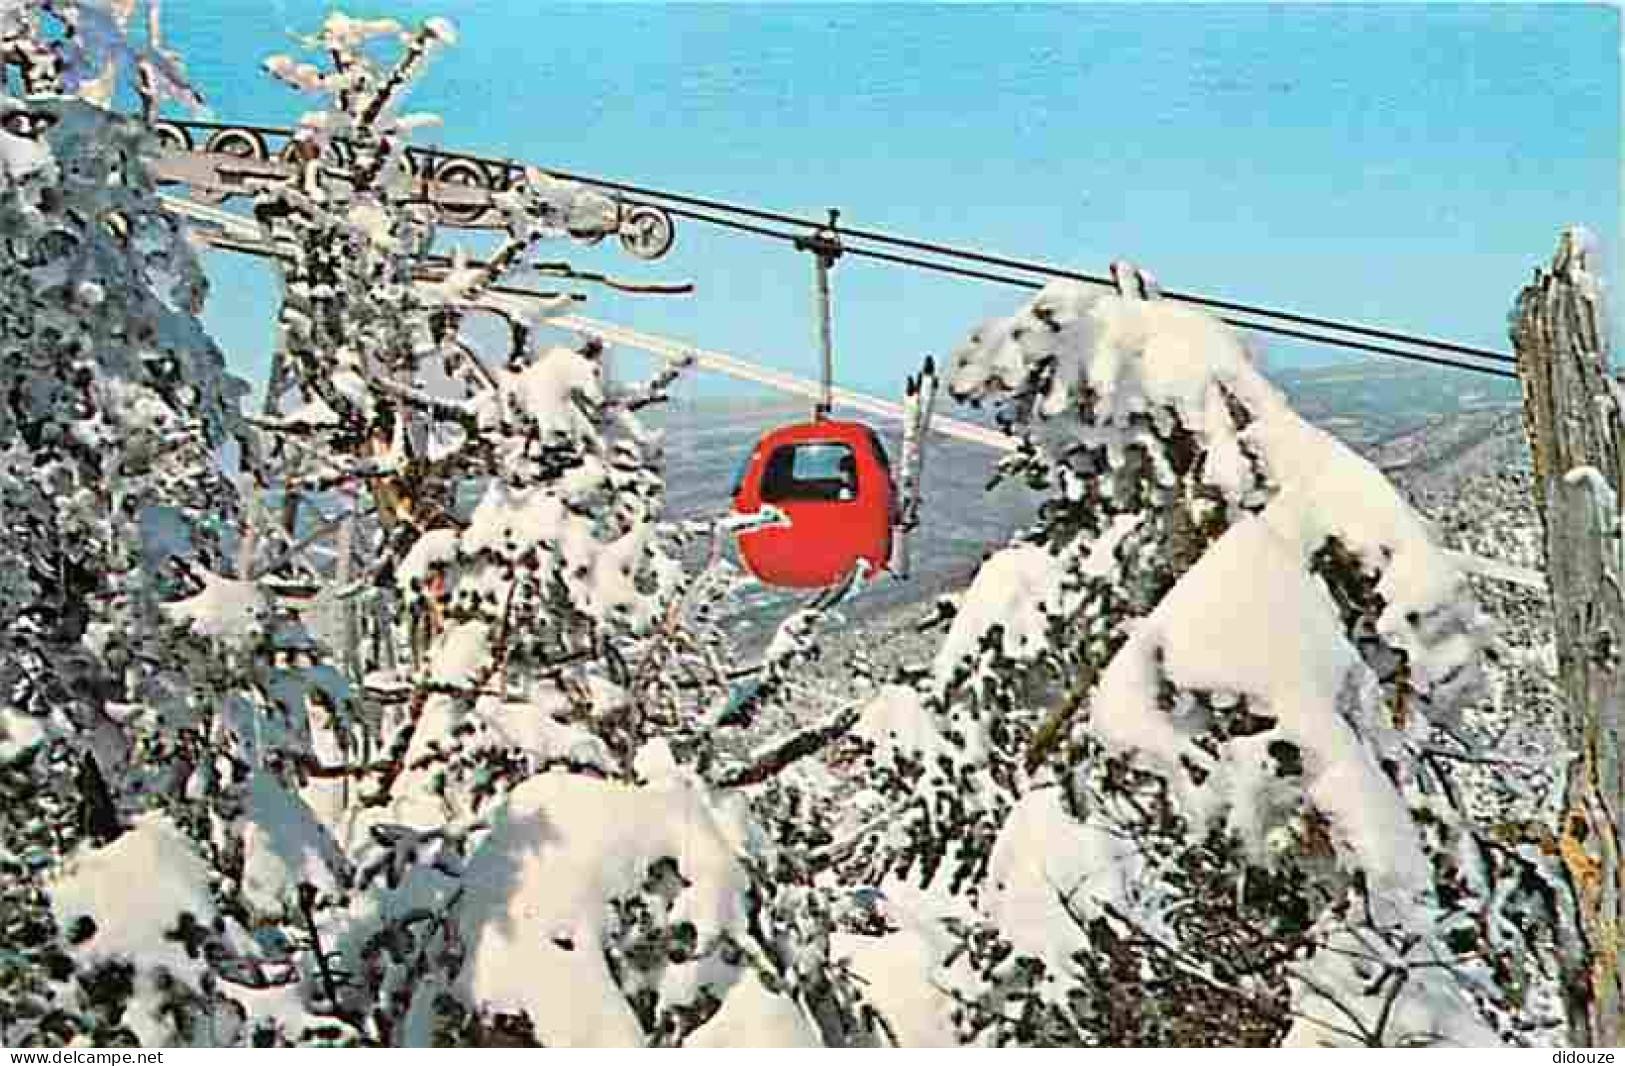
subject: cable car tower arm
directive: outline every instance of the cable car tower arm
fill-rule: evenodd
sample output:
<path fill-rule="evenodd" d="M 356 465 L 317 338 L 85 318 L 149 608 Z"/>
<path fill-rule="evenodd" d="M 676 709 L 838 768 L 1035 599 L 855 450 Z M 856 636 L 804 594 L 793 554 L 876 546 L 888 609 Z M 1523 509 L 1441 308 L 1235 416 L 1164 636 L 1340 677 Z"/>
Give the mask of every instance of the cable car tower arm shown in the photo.
<path fill-rule="evenodd" d="M 829 273 L 844 251 L 837 230 L 840 210 L 830 208 L 828 225 L 809 236 L 795 238 L 795 248 L 812 253 L 814 261 L 815 318 L 819 351 L 822 389 L 815 406 L 815 417 L 826 417 L 833 406 L 833 358 L 831 293 Z"/>

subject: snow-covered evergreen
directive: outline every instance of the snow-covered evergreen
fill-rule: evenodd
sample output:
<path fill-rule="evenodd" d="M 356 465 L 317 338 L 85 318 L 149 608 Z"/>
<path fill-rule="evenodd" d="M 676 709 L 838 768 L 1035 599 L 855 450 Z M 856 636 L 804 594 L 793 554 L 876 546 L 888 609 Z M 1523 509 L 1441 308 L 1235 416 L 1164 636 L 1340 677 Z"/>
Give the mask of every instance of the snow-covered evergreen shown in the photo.
<path fill-rule="evenodd" d="M 266 71 L 311 99 L 287 158 L 298 174 L 254 189 L 254 219 L 282 281 L 273 369 L 258 413 L 196 318 L 207 291 L 183 226 L 161 209 L 144 162 L 155 146 L 145 123 L 104 110 L 109 75 L 128 74 L 148 120 L 161 96 L 194 99 L 171 55 L 124 38 L 120 18 L 86 2 L 0 2 L 0 239 L 11 267 L 0 276 L 0 584 L 0 1045 L 432 1045 L 1485 1044 L 1515 1041 L 1540 1018 L 1566 916 L 1537 833 L 1480 820 L 1486 810 L 1532 811 L 1518 796 L 1483 805 L 1456 764 L 1480 753 L 1487 626 L 1464 578 L 1379 471 L 1298 417 L 1223 323 L 1167 301 L 1125 264 L 1120 294 L 1060 282 L 970 336 L 944 378 L 956 399 L 992 403 L 1021 444 L 1000 469 L 1046 497 L 1038 520 L 943 607 L 948 627 L 930 663 L 880 678 L 860 658 L 810 683 L 822 635 L 865 575 L 789 616 L 754 670 L 742 670 L 718 620 L 739 584 L 722 548 L 742 518 L 684 529 L 665 520 L 662 437 L 638 419 L 687 368 L 674 364 L 632 388 L 608 381 L 603 343 L 549 332 L 554 303 L 504 293 L 540 242 L 613 233 L 620 209 L 595 191 L 528 169 L 490 196 L 503 228 L 483 245 L 455 247 L 420 194 L 406 146 L 432 118 L 402 109 L 454 27 L 335 15 Z M 903 462 L 913 498 L 922 434 L 911 432 Z M 935 377 L 911 406 L 928 423 Z"/>
<path fill-rule="evenodd" d="M 948 381 L 958 399 L 993 400 L 1022 443 L 1003 471 L 1049 493 L 1037 527 L 987 562 L 962 598 L 928 680 L 878 697 L 855 732 L 879 817 L 845 851 L 863 878 L 912 882 L 898 897 L 959 940 L 927 959 L 962 1039 L 1001 1043 L 1485 1043 L 1513 1037 L 1525 991 L 1549 962 L 1557 910 L 1545 858 L 1533 847 L 1507 846 L 1468 812 L 1450 756 L 1473 731 L 1486 627 L 1464 581 L 1399 495 L 1371 465 L 1294 415 L 1230 330 L 1205 314 L 1173 304 L 1057 282 L 1009 317 L 981 326 L 957 354 Z"/>
<path fill-rule="evenodd" d="M 209 587 L 212 573 L 228 568 L 235 488 L 217 459 L 236 431 L 235 400 L 243 392 L 196 318 L 207 287 L 180 227 L 159 205 L 144 162 L 153 145 L 144 126 L 77 98 L 86 73 L 135 54 L 87 4 L 9 5 L 0 17 L 0 53 L 20 68 L 0 96 L 0 225 L 8 267 L 0 281 L 0 539 L 9 562 L 0 609 L 0 776 L 5 782 L 5 942 L 0 1023 L 4 1042 L 189 1043 L 213 1022 L 212 990 L 198 966 L 179 963 L 215 935 L 213 902 L 203 907 L 212 879 L 229 874 L 231 848 L 214 816 L 233 802 L 218 782 L 242 752 L 224 740 L 214 684 L 236 668 L 179 632 L 168 610 Z M 152 883 L 155 856 L 172 868 L 132 913 L 126 898 L 130 884 Z"/>
<path fill-rule="evenodd" d="M 823 929 L 736 786 L 753 768 L 715 748 L 731 723 L 712 711 L 730 695 L 714 632 L 703 619 L 709 575 L 685 581 L 662 524 L 661 438 L 639 424 L 635 410 L 662 397 L 679 367 L 635 389 L 609 389 L 600 343 L 544 344 L 541 326 L 558 304 L 527 304 L 493 290 L 544 239 L 598 234 L 617 225 L 614 204 L 534 170 L 492 197 L 506 228 L 482 260 L 458 248 L 442 259 L 433 214 L 417 197 L 404 147 L 426 117 L 400 114 L 400 103 L 434 51 L 454 41 L 453 27 L 438 18 L 416 28 L 333 15 L 308 43 L 324 57 L 322 68 L 275 56 L 266 69 L 318 100 L 295 139 L 303 164 L 298 185 L 271 184 L 258 195 L 254 212 L 283 270 L 283 300 L 267 409 L 246 459 L 281 521 L 258 520 L 245 540 L 257 580 L 219 588 L 226 605 L 303 591 L 326 646 L 351 674 L 345 700 L 312 700 L 307 724 L 312 756 L 291 766 L 297 791 L 266 783 L 242 822 L 266 859 L 254 889 L 296 933 L 299 996 L 245 1004 L 256 1040 L 416 1044 L 445 1041 L 613 1044 L 853 1039 L 868 1031 L 851 981 L 823 960 Z M 532 981 L 539 966 L 569 988 L 594 989 L 589 1009 Z M 481 348 L 480 318 L 505 325 L 506 351 Z M 340 545 L 324 558 L 303 549 L 312 525 Z M 708 857 L 692 847 L 708 833 L 715 843 Z M 545 883 L 559 906 L 538 904 Z"/>

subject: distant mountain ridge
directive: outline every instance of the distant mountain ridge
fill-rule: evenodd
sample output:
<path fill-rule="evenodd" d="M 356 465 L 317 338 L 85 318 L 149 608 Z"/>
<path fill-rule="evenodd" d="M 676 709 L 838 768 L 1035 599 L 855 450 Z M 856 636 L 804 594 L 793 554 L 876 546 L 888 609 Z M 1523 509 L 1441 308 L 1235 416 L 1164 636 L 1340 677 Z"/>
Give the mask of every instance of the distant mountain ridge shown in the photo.
<path fill-rule="evenodd" d="M 1313 367 L 1292 367 L 1269 371 L 1269 376 L 1288 396 L 1298 413 L 1362 450 L 1460 415 L 1504 411 L 1519 405 L 1520 395 L 1516 381 L 1472 372 L 1388 359 L 1370 359 Z M 672 402 L 652 415 L 654 423 L 677 426 L 685 422 L 707 422 L 723 415 L 754 418 L 764 422 L 798 420 L 810 414 L 810 404 L 769 394 L 698 396 L 680 389 Z M 990 415 L 944 402 L 940 409 L 960 419 L 991 424 Z"/>
<path fill-rule="evenodd" d="M 1463 415 L 1481 416 L 1515 408 L 1520 402 L 1519 385 L 1512 379 L 1390 359 L 1376 359 L 1312 368 L 1284 368 L 1269 375 L 1286 392 L 1297 412 L 1363 452 L 1430 425 L 1441 424 Z"/>

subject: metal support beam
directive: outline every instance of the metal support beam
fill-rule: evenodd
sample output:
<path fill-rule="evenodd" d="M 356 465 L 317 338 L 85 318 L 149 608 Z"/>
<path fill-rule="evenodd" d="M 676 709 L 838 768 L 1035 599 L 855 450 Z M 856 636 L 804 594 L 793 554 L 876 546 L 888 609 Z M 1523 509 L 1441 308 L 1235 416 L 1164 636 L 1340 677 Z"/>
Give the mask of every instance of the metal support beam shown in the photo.
<path fill-rule="evenodd" d="M 822 392 L 815 406 L 815 417 L 826 417 L 832 408 L 833 372 L 831 292 L 829 276 L 831 269 L 844 252 L 837 229 L 840 211 L 832 208 L 829 212 L 829 224 L 811 236 L 796 239 L 795 248 L 807 251 L 814 255 L 815 315 L 820 357 L 820 369 Z"/>

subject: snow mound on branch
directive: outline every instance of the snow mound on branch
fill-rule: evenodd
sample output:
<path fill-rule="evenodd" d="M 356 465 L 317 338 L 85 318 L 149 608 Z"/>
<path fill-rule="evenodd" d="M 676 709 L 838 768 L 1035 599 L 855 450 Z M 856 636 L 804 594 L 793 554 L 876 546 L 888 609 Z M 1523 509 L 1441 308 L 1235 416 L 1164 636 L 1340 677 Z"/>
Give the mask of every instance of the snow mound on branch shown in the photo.
<path fill-rule="evenodd" d="M 69 952 L 83 968 L 114 960 L 132 961 L 138 966 L 135 990 L 123 1019 L 145 1046 L 168 1046 L 173 1039 L 170 1023 L 160 1013 L 162 995 L 153 978 L 160 967 L 182 978 L 194 978 L 208 968 L 204 959 L 189 957 L 184 939 L 177 934 L 185 914 L 206 930 L 218 915 L 209 887 L 211 871 L 192 843 L 166 816 L 149 813 L 108 846 L 84 852 L 69 862 L 48 886 L 54 918 L 64 933 L 71 936 L 84 918 L 94 922 L 95 934 Z"/>
<path fill-rule="evenodd" d="M 455 529 L 435 529 L 425 533 L 417 539 L 396 569 L 396 582 L 403 592 L 410 591 L 414 585 L 422 586 L 434 569 L 448 566 L 457 560 L 459 544 L 459 534 Z"/>
<path fill-rule="evenodd" d="M 228 578 L 197 567 L 194 572 L 202 579 L 204 587 L 195 596 L 163 606 L 165 613 L 173 620 L 199 636 L 239 645 L 250 643 L 259 636 L 270 613 L 269 603 L 264 593 L 254 582 Z"/>
<path fill-rule="evenodd" d="M 749 943 L 748 873 L 700 795 L 684 785 L 639 788 L 568 774 L 546 774 L 520 785 L 493 819 L 492 831 L 469 860 L 457 921 L 470 950 L 460 981 L 466 995 L 493 1010 L 528 1013 L 539 1039 L 549 1046 L 639 1046 L 645 1041 L 638 1020 L 604 961 L 605 936 L 613 914 L 612 900 L 640 893 L 655 863 L 674 859 L 685 883 L 670 905 L 669 920 L 691 922 L 696 936 L 693 957 L 709 955 L 724 936 L 739 944 Z M 756 1003 L 740 1005 L 740 1018 L 780 1020 L 758 997 Z"/>
<path fill-rule="evenodd" d="M 503 700 L 493 696 L 480 697 L 469 717 L 506 745 L 530 754 L 539 765 L 561 761 L 607 772 L 615 765 L 607 747 L 598 736 L 584 729 L 558 721 L 555 716 L 572 711 L 568 698 L 558 691 L 543 691 L 523 701 Z"/>
<path fill-rule="evenodd" d="M 47 719 L 21 713 L 5 707 L 0 707 L 0 764 L 13 760 L 37 744 L 49 741 L 59 736 L 72 736 L 75 730 L 72 722 L 58 710 Z"/>
<path fill-rule="evenodd" d="M 458 36 L 454 23 L 444 17 L 432 17 L 423 24 L 424 30 L 436 40 L 445 45 L 452 45 L 457 42 Z"/>
<path fill-rule="evenodd" d="M 596 519 L 571 508 L 555 485 L 516 489 L 495 480 L 488 487 L 460 540 L 460 552 L 471 557 L 487 552 L 503 559 L 519 560 L 535 552 L 541 565 L 556 571 L 575 604 L 586 615 L 602 622 L 619 622 L 637 631 L 654 618 L 655 608 L 637 584 L 649 565 L 660 562 L 650 548 L 651 524 L 639 523 L 614 540 L 600 540 Z M 407 558 L 410 576 L 426 573 L 429 567 L 456 557 L 444 544 L 433 544 Z"/>
<path fill-rule="evenodd" d="M 982 906 L 985 913 L 1020 954 L 1043 960 L 1054 971 L 1068 971 L 1072 953 L 1091 949 L 1086 931 L 1081 922 L 1100 916 L 1106 903 L 1129 913 L 1134 887 L 1144 864 L 1131 838 L 1104 825 L 1079 821 L 1064 808 L 1060 788 L 1050 787 L 1028 792 L 1013 807 L 991 852 Z"/>
<path fill-rule="evenodd" d="M 865 998 L 883 1017 L 899 1048 L 945 1048 L 961 1046 L 952 1018 L 956 1005 L 952 995 L 937 984 L 933 977 L 949 956 L 956 942 L 936 923 L 918 921 L 887 911 L 901 919 L 901 928 L 880 937 L 838 934 L 831 937 L 831 957 L 837 961 L 845 960 L 864 983 Z"/>
<path fill-rule="evenodd" d="M 601 366 L 580 351 L 563 347 L 553 347 L 540 354 L 532 364 L 517 373 L 499 371 L 498 411 L 494 412 L 532 422 L 543 439 L 562 437 L 574 440 L 594 437 L 598 430 L 588 412 L 603 405 Z"/>
<path fill-rule="evenodd" d="M 55 164 L 55 159 L 45 139 L 17 136 L 0 127 L 0 180 L 13 182 L 32 177 L 41 177 L 48 181 L 49 173 Z M 0 92 L 0 110 L 10 111 L 19 102 Z M 0 9 L 0 17 L 5 13 Z"/>
<path fill-rule="evenodd" d="M 1280 784 L 1270 746 L 1282 741 L 1301 751 L 1303 797 L 1329 821 L 1333 840 L 1346 865 L 1365 872 L 1373 896 L 1410 903 L 1428 894 L 1432 875 L 1405 804 L 1346 715 L 1374 690 L 1374 679 L 1343 635 L 1337 609 L 1323 585 L 1305 571 L 1294 548 L 1261 519 L 1251 517 L 1231 528 L 1178 583 L 1136 630 L 1105 671 L 1092 706 L 1092 730 L 1105 742 L 1150 759 L 1172 786 L 1182 809 L 1198 829 L 1222 818 L 1257 860 L 1267 856 L 1268 832 L 1293 813 L 1293 788 Z M 1190 741 L 1207 727 L 1201 711 L 1166 707 L 1161 694 L 1165 683 L 1187 692 L 1220 692 L 1245 698 L 1252 714 L 1274 721 L 1271 729 L 1227 741 L 1214 758 Z"/>
<path fill-rule="evenodd" d="M 935 673 L 945 673 L 977 652 L 987 634 L 996 626 L 1002 630 L 1001 643 L 1005 656 L 1018 660 L 1030 657 L 1046 638 L 1052 598 L 1058 595 L 1065 576 L 1064 560 L 1038 545 L 1024 544 L 1001 550 L 983 563 L 965 595 L 960 609 L 935 658 Z"/>
<path fill-rule="evenodd" d="M 944 736 L 937 719 L 924 705 L 917 690 L 903 685 L 886 684 L 862 708 L 859 719 L 850 731 L 850 737 L 873 745 L 877 752 L 895 751 L 928 764 L 934 764 L 941 756 L 958 757 L 961 750 Z"/>
<path fill-rule="evenodd" d="M 434 782 L 447 755 L 493 748 L 526 760 L 533 771 L 562 763 L 575 770 L 610 771 L 616 763 L 602 739 L 590 731 L 560 719 L 574 712 L 568 697 L 558 690 L 543 689 L 520 700 L 482 694 L 472 701 L 443 694 L 428 697 L 405 757 L 406 769 L 388 807 L 390 821 L 426 830 L 444 822 L 445 808 Z M 483 628 L 473 623 L 463 628 L 474 632 Z M 472 680 L 472 675 L 460 675 L 465 682 Z M 443 672 L 442 677 L 459 676 Z"/>
<path fill-rule="evenodd" d="M 567 570 L 566 582 L 584 613 L 602 622 L 620 621 L 635 631 L 640 631 L 652 621 L 656 613 L 656 605 L 637 588 L 637 578 L 649 555 L 650 524 L 639 524 L 620 537 L 607 543 L 595 542 L 590 575 L 584 580 Z"/>
<path fill-rule="evenodd" d="M 718 1012 L 684 1041 L 684 1046 L 692 1048 L 815 1048 L 823 1046 L 817 1032 L 794 1001 L 766 989 L 754 970 L 747 972 L 730 993 Z"/>
<path fill-rule="evenodd" d="M 1215 436 L 1234 435 L 1237 428 L 1214 385 L 1222 383 L 1244 403 L 1266 399 L 1273 389 L 1257 370 L 1238 336 L 1204 312 L 1165 301 L 1145 301 L 1112 295 L 1078 282 L 1053 282 L 1013 315 L 984 324 L 953 354 L 949 387 L 956 398 L 980 397 L 1036 385 L 1039 391 L 1036 415 L 1049 421 L 1081 412 L 1083 422 L 1096 430 L 1084 439 L 1119 452 L 1135 440 L 1133 417 L 1144 415 L 1163 422 L 1174 416 L 1188 428 Z M 1228 447 L 1210 461 L 1215 480 L 1239 491 L 1246 489 L 1246 469 Z M 1075 437 L 1077 418 L 1060 428 Z"/>
<path fill-rule="evenodd" d="M 431 653 L 429 675 L 435 683 L 456 688 L 471 688 L 484 678 L 486 665 L 491 661 L 492 648 L 490 627 L 484 621 L 472 620 L 454 624 L 449 627 Z"/>
<path fill-rule="evenodd" d="M 298 62 L 286 55 L 278 54 L 269 57 L 263 61 L 263 67 L 269 74 L 297 89 L 308 92 L 316 92 L 322 88 L 326 80 L 321 71 L 312 64 Z"/>
<path fill-rule="evenodd" d="M 400 36 L 405 32 L 402 24 L 392 19 L 368 19 L 352 17 L 343 12 L 335 11 L 323 22 L 322 39 L 333 46 L 355 49 L 360 48 L 373 38 L 387 36 Z"/>
<path fill-rule="evenodd" d="M 257 770 L 251 780 L 244 817 L 242 890 L 247 903 L 263 914 L 279 914 L 294 898 L 294 891 L 301 882 L 307 882 L 324 892 L 340 888 L 340 873 L 345 867 L 344 857 L 327 828 L 320 823 L 310 809 L 270 774 Z"/>
<path fill-rule="evenodd" d="M 558 492 L 551 485 L 517 489 L 499 480 L 492 480 L 478 505 L 462 538 L 462 549 L 472 555 L 487 550 L 505 559 L 517 559 L 539 545 L 563 553 L 567 547 L 579 547 L 592 541 L 593 522 L 585 516 L 568 512 Z"/>
<path fill-rule="evenodd" d="M 1118 545 L 1141 522 L 1139 516 L 1119 515 L 1103 535 L 1091 542 L 1079 541 L 1058 553 L 1040 545 L 1020 544 L 1000 550 L 985 561 L 961 599 L 954 621 L 934 660 L 933 673 L 939 685 L 950 682 L 956 669 L 979 653 L 987 636 L 998 627 L 1002 653 L 1015 662 L 1027 661 L 1043 653 L 1050 638 L 1049 619 L 1064 613 L 1077 576 L 1105 578 L 1113 571 Z"/>
<path fill-rule="evenodd" d="M 1289 417 L 1262 421 L 1251 431 L 1251 440 L 1260 445 L 1283 488 L 1261 515 L 1306 561 L 1334 541 L 1354 555 L 1366 573 L 1376 575 L 1375 589 L 1385 606 L 1377 621 L 1377 633 L 1391 646 L 1406 653 L 1416 688 L 1437 695 L 1474 688 L 1482 680 L 1477 664 L 1485 625 L 1460 568 L 1433 540 L 1427 526 L 1379 470 L 1335 439 L 1288 412 Z"/>

